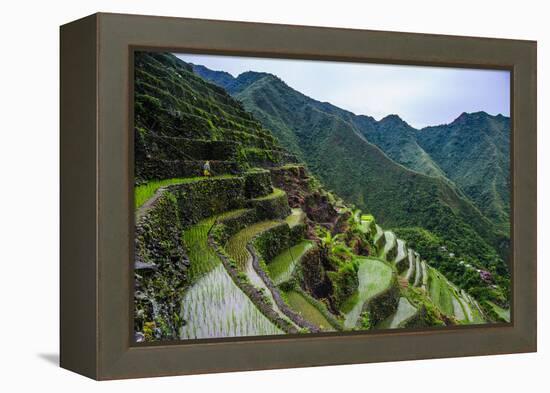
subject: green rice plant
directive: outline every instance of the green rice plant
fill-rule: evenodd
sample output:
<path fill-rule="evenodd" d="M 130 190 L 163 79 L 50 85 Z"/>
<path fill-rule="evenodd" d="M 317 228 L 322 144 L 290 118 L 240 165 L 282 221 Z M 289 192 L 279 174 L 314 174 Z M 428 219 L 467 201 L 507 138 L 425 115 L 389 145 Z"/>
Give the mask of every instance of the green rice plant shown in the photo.
<path fill-rule="evenodd" d="M 321 312 L 307 301 L 301 294 L 295 291 L 285 292 L 285 299 L 290 307 L 303 317 L 305 319 L 318 327 L 322 330 L 333 330 L 332 326 L 329 321 L 325 318 Z"/>
<path fill-rule="evenodd" d="M 445 278 L 440 272 L 433 268 L 427 267 L 428 280 L 427 285 L 428 294 L 433 303 L 438 307 L 441 312 L 447 315 L 455 317 L 460 323 L 484 323 L 485 319 L 483 318 L 476 301 L 465 292 L 459 289 Z"/>
<path fill-rule="evenodd" d="M 295 208 L 291 209 L 292 212 L 285 220 L 291 229 L 292 228 L 303 223 L 305 218 L 305 213 L 299 208 Z"/>
<path fill-rule="evenodd" d="M 187 253 L 191 263 L 188 272 L 190 281 L 194 282 L 201 276 L 214 268 L 221 263 L 214 250 L 209 246 L 207 237 L 208 233 L 214 222 L 214 218 L 211 218 L 204 220 L 184 231 L 183 237 L 185 245 L 187 246 Z"/>
<path fill-rule="evenodd" d="M 428 269 L 429 279 L 429 293 L 430 297 L 435 305 L 445 314 L 450 315 L 454 315 L 454 308 L 452 299 L 453 297 L 449 290 L 448 286 L 445 281 L 441 274 L 434 269 Z"/>
<path fill-rule="evenodd" d="M 313 241 L 305 240 L 284 251 L 272 260 L 267 266 L 268 272 L 274 284 L 278 285 L 290 279 L 295 268 L 304 254 L 315 245 Z"/>
<path fill-rule="evenodd" d="M 236 337 L 250 335 L 261 335 L 282 334 L 283 332 L 261 313 L 252 302 L 235 284 L 226 271 L 218 256 L 208 243 L 208 233 L 217 220 L 234 216 L 242 213 L 245 209 L 241 209 L 214 216 L 204 220 L 184 231 L 183 238 L 186 245 L 190 262 L 189 274 L 190 280 L 193 284 L 185 294 L 182 303 L 182 316 L 187 323 L 181 330 L 180 338 L 197 338 Z"/>
<path fill-rule="evenodd" d="M 281 221 L 273 220 L 256 223 L 245 228 L 230 238 L 224 247 L 229 256 L 237 262 L 237 266 L 241 269 L 244 270 L 248 261 L 249 261 L 250 255 L 246 247 L 252 240 L 255 237 L 261 233 L 278 225 L 280 225 Z"/>
<path fill-rule="evenodd" d="M 238 209 L 205 219 L 185 230 L 183 234 L 183 239 L 186 246 L 188 256 L 191 262 L 189 270 L 189 277 L 191 282 L 193 282 L 202 275 L 208 272 L 221 263 L 215 251 L 210 246 L 208 242 L 208 234 L 217 220 L 229 218 L 233 217 L 242 213 L 246 209 Z"/>
<path fill-rule="evenodd" d="M 234 283 L 221 263 L 212 270 L 200 278 L 186 293 L 182 302 L 182 316 L 187 324 L 181 328 L 180 338 L 185 339 L 234 337 L 283 334 L 283 332 L 261 313 L 252 302 Z"/>
<path fill-rule="evenodd" d="M 395 234 L 391 231 L 386 231 L 384 232 L 385 240 L 386 238 L 385 244 L 380 255 L 380 258 L 385 259 L 389 256 L 391 250 L 393 250 L 396 246 L 396 238 Z"/>
<path fill-rule="evenodd" d="M 277 305 L 270 290 L 254 268 L 252 256 L 246 246 L 257 236 L 261 233 L 280 225 L 282 221 L 272 220 L 267 221 L 262 221 L 246 227 L 237 233 L 228 240 L 224 247 L 229 257 L 235 261 L 237 268 L 247 276 L 251 284 L 258 288 L 263 294 L 272 307 L 283 319 L 288 320 L 287 317 Z"/>
<path fill-rule="evenodd" d="M 469 317 L 471 323 L 478 324 L 483 324 L 487 322 L 483 315 L 484 314 L 480 306 L 476 300 L 462 289 L 460 291 L 460 295 L 464 305 L 470 310 Z M 509 316 L 509 309 L 508 311 L 508 318 Z M 508 321 L 509 323 L 509 318 Z"/>
<path fill-rule="evenodd" d="M 490 301 L 486 300 L 485 303 L 490 307 L 491 307 L 494 312 L 502 319 L 507 322 L 510 322 L 510 311 L 509 309 L 505 309 Z"/>
<path fill-rule="evenodd" d="M 345 314 L 344 328 L 351 329 L 355 327 L 364 305 L 368 300 L 387 289 L 391 285 L 393 272 L 392 268 L 387 264 L 379 259 L 371 258 L 358 258 L 359 266 L 358 274 L 359 282 L 357 293 L 345 302 L 341 309 Z"/>
<path fill-rule="evenodd" d="M 401 324 L 416 314 L 417 310 L 410 302 L 406 297 L 400 297 L 398 305 L 396 312 L 381 322 L 375 327 L 378 329 L 394 329 L 402 326 Z"/>

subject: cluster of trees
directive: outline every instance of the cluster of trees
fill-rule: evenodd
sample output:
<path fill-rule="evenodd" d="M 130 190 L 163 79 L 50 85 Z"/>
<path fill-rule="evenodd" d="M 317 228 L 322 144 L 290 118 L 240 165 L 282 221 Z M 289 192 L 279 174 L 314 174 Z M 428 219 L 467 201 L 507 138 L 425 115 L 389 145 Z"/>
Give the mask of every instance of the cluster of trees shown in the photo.
<path fill-rule="evenodd" d="M 448 241 L 421 227 L 408 227 L 394 229 L 397 236 L 407 241 L 408 246 L 418 251 L 433 266 L 442 272 L 448 279 L 473 296 L 479 301 L 490 300 L 505 307 L 509 306 L 508 296 L 510 288 L 510 277 L 503 261 L 497 256 L 493 254 L 491 260 L 481 260 L 464 253 L 457 243 Z"/>

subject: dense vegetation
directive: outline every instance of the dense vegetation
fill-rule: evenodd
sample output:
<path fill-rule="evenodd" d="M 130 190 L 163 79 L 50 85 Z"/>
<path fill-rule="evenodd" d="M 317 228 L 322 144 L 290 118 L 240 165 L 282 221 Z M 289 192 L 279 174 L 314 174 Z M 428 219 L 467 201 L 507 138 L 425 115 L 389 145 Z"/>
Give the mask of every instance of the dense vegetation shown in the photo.
<path fill-rule="evenodd" d="M 422 147 L 438 164 L 449 178 L 463 190 L 489 219 L 493 220 L 506 235 L 510 232 L 510 119 L 501 115 L 491 116 L 484 112 L 470 113 L 464 113 L 450 124 L 433 127 L 428 127 L 416 132 L 418 142 Z"/>
<path fill-rule="evenodd" d="M 304 96 L 302 101 L 298 95 L 289 100 L 290 92 L 283 92 L 283 100 L 295 106 L 302 107 L 307 105 L 329 115 L 335 116 L 349 123 L 371 143 L 375 144 L 394 161 L 410 169 L 427 175 L 448 178 L 454 183 L 467 195 L 486 217 L 492 220 L 505 235 L 509 232 L 510 190 L 510 118 L 501 115 L 492 116 L 484 112 L 464 113 L 451 123 L 417 130 L 410 126 L 397 115 L 389 115 L 378 122 L 372 117 L 354 114 L 330 104 L 316 101 Z M 265 97 L 258 103 L 258 97 L 254 98 L 254 91 L 259 96 L 263 92 L 258 90 L 266 87 L 265 83 L 284 83 L 272 75 L 264 73 L 247 72 L 234 79 L 230 74 L 210 70 L 202 66 L 193 65 L 195 71 L 206 79 L 225 88 L 243 102 L 247 108 L 257 115 L 262 111 L 265 118 L 269 112 L 268 106 L 276 107 L 271 100 Z M 279 126 L 272 128 L 285 146 L 296 153 L 300 152 L 292 132 L 301 125 L 295 119 L 287 116 L 277 108 L 277 118 L 270 116 L 269 121 Z"/>
<path fill-rule="evenodd" d="M 364 139 L 348 121 L 366 122 L 370 121 L 321 102 L 308 108 L 310 118 L 301 118 L 303 129 L 282 128 L 292 117 L 283 106 L 271 133 L 271 124 L 261 114 L 257 117 L 224 89 L 199 77 L 191 66 L 167 53 L 137 53 L 135 62 L 136 242 L 134 327 L 137 341 L 147 341 L 365 329 L 442 326 L 506 320 L 508 306 L 504 281 L 499 281 L 501 265 L 492 244 L 490 223 L 451 186 L 450 182 L 405 169 Z M 443 269 L 452 270 L 435 250 L 433 242 L 451 245 L 477 262 L 489 264 L 487 272 L 496 278 L 490 283 L 448 275 Z M 257 73 L 247 73 L 240 79 L 201 69 L 219 84 L 228 84 L 228 92 L 239 95 L 258 87 Z M 281 80 L 263 73 L 266 83 L 281 87 Z M 287 97 L 299 109 L 304 96 L 298 94 Z M 428 240 L 418 235 L 414 225 L 421 225 Z M 438 170 L 434 163 L 426 159 L 425 166 Z M 380 225 L 409 229 L 383 230 Z M 338 193 L 328 191 L 324 184 L 329 184 Z M 398 212 L 383 208 L 390 203 Z M 330 165 L 324 154 L 337 161 Z"/>
<path fill-rule="evenodd" d="M 416 140 L 416 130 L 405 122 L 397 115 L 389 115 L 377 122 L 373 120 L 368 125 L 366 122 L 360 123 L 352 120 L 362 134 L 366 137 L 368 141 L 374 144 L 380 148 L 394 161 L 410 169 L 430 176 L 445 177 L 444 173 L 430 155 L 426 153 Z"/>
<path fill-rule="evenodd" d="M 283 145 L 303 159 L 314 173 L 328 186 L 347 200 L 374 214 L 379 222 L 390 227 L 407 227 L 420 225 L 441 237 L 455 254 L 472 258 L 482 265 L 497 260 L 505 267 L 503 259 L 507 258 L 509 236 L 499 231 L 495 223 L 486 218 L 460 188 L 447 178 L 439 165 L 417 142 L 417 132 L 394 114 L 378 122 L 368 116 L 358 116 L 329 104 L 316 101 L 294 90 L 275 76 L 263 73 L 247 72 L 225 82 L 214 79 L 214 83 L 228 83 L 231 92 L 267 127 L 271 129 Z M 213 71 L 209 71 L 204 77 L 210 78 Z M 204 69 L 195 67 L 195 71 L 201 73 Z"/>

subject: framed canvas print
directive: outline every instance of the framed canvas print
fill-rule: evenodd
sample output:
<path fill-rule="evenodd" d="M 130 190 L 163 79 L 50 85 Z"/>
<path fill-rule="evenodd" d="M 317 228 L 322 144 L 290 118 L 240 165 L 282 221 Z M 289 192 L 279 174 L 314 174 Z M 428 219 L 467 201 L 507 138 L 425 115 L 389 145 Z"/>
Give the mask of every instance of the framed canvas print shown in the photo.
<path fill-rule="evenodd" d="M 528 41 L 460 37 L 109 14 L 96 14 L 61 27 L 61 366 L 96 379 L 107 379 L 536 351 L 536 43 Z"/>

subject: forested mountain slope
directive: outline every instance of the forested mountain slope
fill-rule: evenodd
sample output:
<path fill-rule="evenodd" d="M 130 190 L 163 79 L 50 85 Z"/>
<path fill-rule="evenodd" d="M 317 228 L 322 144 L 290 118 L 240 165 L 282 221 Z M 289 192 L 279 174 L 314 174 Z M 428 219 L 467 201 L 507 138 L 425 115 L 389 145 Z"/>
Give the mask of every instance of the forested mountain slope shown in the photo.
<path fill-rule="evenodd" d="M 445 176 L 439 167 L 423 149 L 416 142 L 415 130 L 396 115 L 391 115 L 379 122 L 370 116 L 358 115 L 340 108 L 329 103 L 310 100 L 308 104 L 325 113 L 336 116 L 349 123 L 366 136 L 369 141 L 379 147 L 391 158 L 395 161 L 415 171 L 433 176 Z M 241 74 L 238 78 L 234 78 L 228 73 L 211 70 L 201 65 L 192 65 L 195 72 L 204 78 L 224 88 L 232 95 L 245 97 L 248 93 L 240 94 L 261 78 L 272 79 L 277 77 L 266 73 L 249 71 Z M 296 146 L 296 142 L 292 131 L 287 129 L 286 124 L 279 124 L 279 130 L 278 137 L 282 139 L 285 146 L 300 155 L 300 149 Z M 293 119 L 284 119 L 291 124 Z"/>
<path fill-rule="evenodd" d="M 396 115 L 390 115 L 373 124 L 355 123 L 368 140 L 382 149 L 393 160 L 411 169 L 433 176 L 446 177 L 456 184 L 480 210 L 488 218 L 506 235 L 509 231 L 510 191 L 510 118 L 500 115 L 492 116 L 484 112 L 464 113 L 451 123 L 417 130 L 410 126 Z"/>
<path fill-rule="evenodd" d="M 366 137 L 368 141 L 378 146 L 393 160 L 412 170 L 431 176 L 442 177 L 446 176 L 438 165 L 426 151 L 417 143 L 416 136 L 416 130 L 404 121 L 397 115 L 393 114 L 385 117 L 371 126 L 367 127 L 360 123 L 354 122 L 362 134 Z"/>
<path fill-rule="evenodd" d="M 483 214 L 493 222 L 503 233 L 503 237 L 509 237 L 510 185 L 510 118 L 500 115 L 492 116 L 484 112 L 464 113 L 452 123 L 416 130 L 396 115 L 389 115 L 379 121 L 369 116 L 357 115 L 328 103 L 311 100 L 308 104 L 324 112 L 334 115 L 353 125 L 367 140 L 380 148 L 394 161 L 412 170 L 432 176 L 446 177 L 456 184 Z M 210 70 L 203 66 L 193 65 L 195 71 L 206 79 L 226 88 L 232 95 L 238 95 L 259 79 L 271 76 L 265 73 L 251 72 L 242 73 L 237 79 L 227 73 Z M 279 126 L 279 135 L 287 146 L 299 154 L 295 139 L 288 129 L 290 122 L 284 121 Z M 243 98 L 248 94 L 242 94 Z"/>
<path fill-rule="evenodd" d="M 284 146 L 295 153 L 306 162 L 314 173 L 322 179 L 324 183 L 348 200 L 376 215 L 379 221 L 389 227 L 414 227 L 420 225 L 446 240 L 456 253 L 483 261 L 493 261 L 497 258 L 496 248 L 505 253 L 506 243 L 495 227 L 462 193 L 442 177 L 442 171 L 415 141 L 414 129 L 404 126 L 407 136 L 408 144 L 416 153 L 418 169 L 441 176 L 427 176 L 398 164 L 379 148 L 366 139 L 369 135 L 384 146 L 376 136 L 391 128 L 388 124 L 402 121 L 394 116 L 378 122 L 368 116 L 358 116 L 327 103 L 322 103 L 304 95 L 288 86 L 276 76 L 264 73 L 246 72 L 230 82 L 231 91 L 266 127 L 270 128 Z M 399 149 L 387 148 L 397 156 Z M 195 66 L 195 72 L 202 73 Z"/>
<path fill-rule="evenodd" d="M 464 113 L 451 123 L 432 127 L 428 127 L 416 132 L 416 138 L 419 144 L 423 147 L 445 172 L 446 176 L 456 183 L 474 202 L 486 216 L 495 222 L 502 231 L 509 232 L 510 197 L 510 118 L 500 115 L 492 116 L 484 112 Z"/>
<path fill-rule="evenodd" d="M 135 58 L 135 199 L 134 328 L 136 342 L 307 333 L 314 332 L 445 326 L 506 320 L 508 301 L 492 284 L 491 272 L 485 272 L 491 281 L 479 282 L 481 274 L 469 267 L 468 281 L 453 282 L 440 269 L 442 255 L 426 258 L 411 245 L 425 246 L 420 240 L 408 242 L 394 231 L 384 229 L 373 215 L 364 213 L 325 187 L 296 156 L 285 149 L 269 130 L 223 89 L 197 76 L 188 65 L 170 54 L 138 52 Z M 350 150 L 352 158 L 366 153 L 372 171 L 385 171 L 390 163 L 390 178 L 401 181 L 398 176 L 412 176 L 410 184 L 419 184 L 434 197 L 448 198 L 449 206 L 466 215 L 468 207 L 436 184 L 424 183 L 432 178 L 407 170 L 392 161 L 376 147 L 364 141 L 360 134 L 349 131 L 349 124 L 337 116 L 326 114 L 314 108 L 309 121 L 314 136 L 324 143 L 306 149 L 298 133 L 295 145 L 304 156 L 328 154 L 332 148 L 343 159 L 343 150 L 359 145 L 360 153 Z M 353 161 L 344 161 L 333 175 L 354 167 Z M 332 171 L 322 159 L 315 167 Z M 254 75 L 250 74 L 246 86 L 253 87 Z M 456 226 L 457 230 L 471 231 L 477 237 L 471 228 Z M 491 249 L 478 237 L 479 246 Z"/>

